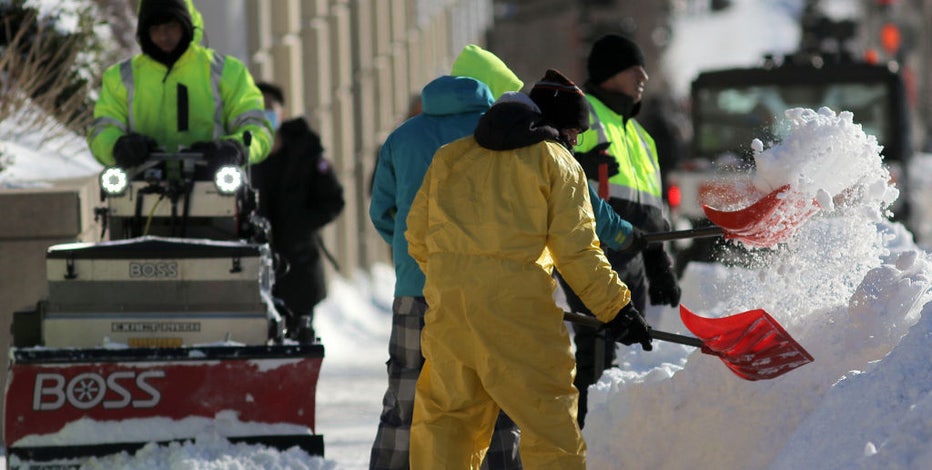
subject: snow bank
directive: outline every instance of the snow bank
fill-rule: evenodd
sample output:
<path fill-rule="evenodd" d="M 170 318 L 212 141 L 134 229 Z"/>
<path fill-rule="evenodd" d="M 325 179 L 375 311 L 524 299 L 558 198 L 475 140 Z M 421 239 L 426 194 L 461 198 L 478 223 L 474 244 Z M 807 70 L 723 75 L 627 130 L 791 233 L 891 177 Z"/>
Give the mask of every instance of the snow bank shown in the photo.
<path fill-rule="evenodd" d="M 24 109 L 4 120 L 0 121 L 0 188 L 43 187 L 48 186 L 55 180 L 91 176 L 99 173 L 103 168 L 92 156 L 84 139 L 78 135 L 53 126 L 41 132 L 29 129 L 24 129 L 20 122 L 34 123 L 35 119 L 28 114 L 39 111 Z M 1 140 L 6 136 L 12 136 L 16 139 Z"/>
<path fill-rule="evenodd" d="M 875 146 L 846 115 L 824 110 L 789 112 L 790 129 L 784 142 L 757 154 L 761 180 L 773 186 L 789 182 L 807 192 L 846 193 L 842 204 L 822 204 L 824 209 L 806 223 L 790 242 L 770 251 L 752 252 L 744 261 L 745 267 L 725 270 L 719 265 L 690 264 L 682 284 L 704 284 L 703 290 L 686 289 L 682 302 L 704 316 L 719 317 L 761 307 L 770 312 L 815 358 L 815 362 L 771 381 L 747 382 L 732 374 L 717 358 L 694 351 L 683 364 L 640 371 L 609 370 L 590 391 L 590 414 L 584 434 L 590 447 L 590 468 L 668 468 L 918 468 L 932 463 L 932 453 L 926 449 L 932 422 L 928 377 L 932 369 L 924 355 L 911 349 L 931 335 L 929 319 L 919 322 L 932 299 L 932 261 L 927 253 L 917 249 L 902 225 L 886 222 L 881 216 L 896 191 L 886 186 Z M 626 348 L 622 361 L 633 365 L 631 357 L 651 354 Z"/>

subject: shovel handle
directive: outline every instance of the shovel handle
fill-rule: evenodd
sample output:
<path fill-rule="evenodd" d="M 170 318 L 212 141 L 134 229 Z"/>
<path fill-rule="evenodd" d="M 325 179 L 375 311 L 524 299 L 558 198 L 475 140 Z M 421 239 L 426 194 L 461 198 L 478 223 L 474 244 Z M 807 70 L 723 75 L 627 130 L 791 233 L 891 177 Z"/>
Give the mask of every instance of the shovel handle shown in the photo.
<path fill-rule="evenodd" d="M 698 338 L 657 330 L 651 329 L 650 333 L 652 338 L 655 339 L 701 348 L 705 344 Z M 570 312 L 564 311 L 564 320 L 574 323 L 595 328 L 600 328 L 605 324 L 596 318 L 576 312 Z"/>
<path fill-rule="evenodd" d="M 602 163 L 598 165 L 598 196 L 602 199 L 608 201 L 610 194 L 608 178 L 608 163 Z"/>
<path fill-rule="evenodd" d="M 704 344 L 703 341 L 698 338 L 657 330 L 651 329 L 650 334 L 653 339 L 661 340 L 699 348 L 703 348 Z"/>
<path fill-rule="evenodd" d="M 676 231 L 649 233 L 643 235 L 644 240 L 649 243 L 659 242 L 671 240 L 699 238 L 716 237 L 722 236 L 726 233 L 722 227 L 714 226 L 703 227 L 694 229 Z"/>

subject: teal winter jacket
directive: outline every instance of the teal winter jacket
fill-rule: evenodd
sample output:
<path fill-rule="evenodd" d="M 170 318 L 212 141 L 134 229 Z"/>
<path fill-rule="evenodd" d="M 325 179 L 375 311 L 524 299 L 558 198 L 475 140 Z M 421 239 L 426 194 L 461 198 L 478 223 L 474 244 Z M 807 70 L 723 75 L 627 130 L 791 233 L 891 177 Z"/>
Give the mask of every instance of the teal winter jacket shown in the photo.
<path fill-rule="evenodd" d="M 394 296 L 422 296 L 425 277 L 417 264 L 409 255 L 405 232 L 407 228 L 406 221 L 410 206 L 437 149 L 450 142 L 471 134 L 475 129 L 480 116 L 491 107 L 494 100 L 489 87 L 476 79 L 465 77 L 442 76 L 427 84 L 422 91 L 422 113 L 409 119 L 392 132 L 380 148 L 373 184 L 369 213 L 376 230 L 391 245 L 396 277 Z"/>

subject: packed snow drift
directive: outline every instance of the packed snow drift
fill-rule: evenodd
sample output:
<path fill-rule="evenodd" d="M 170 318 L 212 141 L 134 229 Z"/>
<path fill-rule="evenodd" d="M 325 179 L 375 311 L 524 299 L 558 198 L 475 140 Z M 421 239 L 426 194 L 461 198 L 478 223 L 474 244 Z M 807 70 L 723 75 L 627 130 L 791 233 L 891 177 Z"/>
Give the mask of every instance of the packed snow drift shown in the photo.
<path fill-rule="evenodd" d="M 670 361 L 669 348 L 687 348 L 662 344 L 657 349 L 664 364 L 654 368 L 646 366 L 651 354 L 626 349 L 622 367 L 608 371 L 590 391 L 590 418 L 584 431 L 589 447 L 590 468 L 811 468 L 921 468 L 932 464 L 932 453 L 924 443 L 932 441 L 932 365 L 920 351 L 932 335 L 929 317 L 932 313 L 932 265 L 929 254 L 916 248 L 909 232 L 883 218 L 897 193 L 881 164 L 880 147 L 845 113 L 824 108 L 817 111 L 796 109 L 786 112 L 787 133 L 781 142 L 765 149 L 762 142 L 754 142 L 759 190 L 766 191 L 787 183 L 817 199 L 822 209 L 801 226 L 793 239 L 771 250 L 752 251 L 737 268 L 691 263 L 685 279 L 703 279 L 698 284 L 684 283 L 683 304 L 704 316 L 721 317 L 756 308 L 768 310 L 815 358 L 815 362 L 771 381 L 749 382 L 736 377 L 714 357 L 688 350 L 680 361 Z"/>

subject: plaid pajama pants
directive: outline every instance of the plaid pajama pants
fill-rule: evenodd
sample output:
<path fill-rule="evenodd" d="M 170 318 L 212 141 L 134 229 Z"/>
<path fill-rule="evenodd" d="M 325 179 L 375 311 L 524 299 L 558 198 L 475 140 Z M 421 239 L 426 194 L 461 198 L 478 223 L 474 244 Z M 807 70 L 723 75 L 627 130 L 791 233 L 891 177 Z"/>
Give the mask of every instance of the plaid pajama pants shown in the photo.
<path fill-rule="evenodd" d="M 420 346 L 420 334 L 423 327 L 427 305 L 423 297 L 397 297 L 393 303 L 393 321 L 389 346 L 389 360 L 387 364 L 389 384 L 383 399 L 383 408 L 377 433 L 370 457 L 370 470 L 393 470 L 409 468 L 409 443 L 416 383 L 424 362 Z M 500 411 L 486 457 L 481 468 L 485 470 L 497 470 L 501 469 L 522 470 L 518 449 L 520 432 L 516 424 Z"/>

